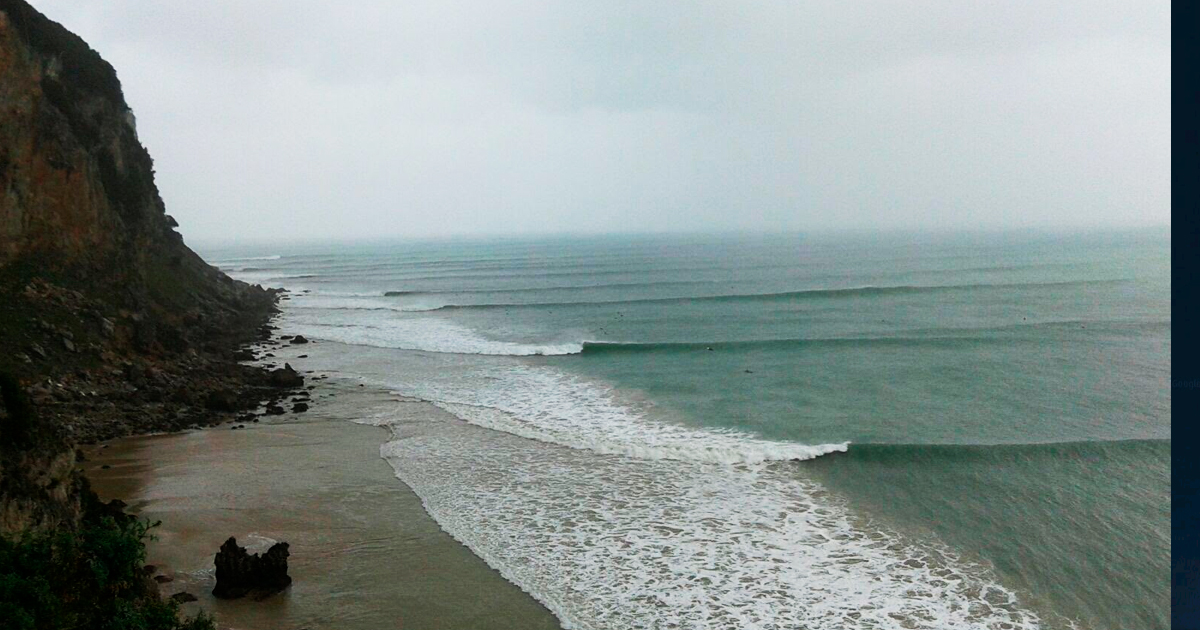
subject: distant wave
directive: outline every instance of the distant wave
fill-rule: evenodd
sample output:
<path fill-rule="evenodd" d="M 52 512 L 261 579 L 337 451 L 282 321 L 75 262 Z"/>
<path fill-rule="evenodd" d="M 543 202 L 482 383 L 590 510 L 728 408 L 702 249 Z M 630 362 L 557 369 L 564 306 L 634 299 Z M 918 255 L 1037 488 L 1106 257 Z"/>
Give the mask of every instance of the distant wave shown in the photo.
<path fill-rule="evenodd" d="M 646 270 L 635 266 L 628 266 L 615 269 L 599 269 L 588 267 L 573 271 L 569 270 L 556 271 L 549 267 L 545 270 L 529 269 L 501 269 L 493 271 L 471 272 L 474 267 L 457 270 L 453 273 L 428 274 L 424 273 L 418 275 L 398 276 L 392 267 L 380 267 L 379 273 L 354 273 L 357 278 L 375 278 L 385 275 L 394 281 L 409 282 L 430 280 L 439 281 L 470 279 L 476 280 L 497 278 L 510 279 L 516 277 L 580 277 L 589 278 L 605 276 L 627 276 L 644 277 Z M 675 273 L 680 274 L 689 274 L 724 271 L 730 269 L 744 270 L 785 268 L 789 265 L 777 264 L 770 265 L 677 267 L 654 269 L 655 274 Z"/>
<path fill-rule="evenodd" d="M 489 339 L 472 330 L 440 318 L 386 318 L 369 325 L 347 325 L 325 320 L 300 322 L 286 314 L 294 308 L 289 302 L 284 319 L 289 331 L 302 334 L 309 339 L 334 342 L 357 346 L 398 349 L 433 353 L 500 356 L 542 356 L 576 354 L 582 351 L 582 343 L 572 341 L 556 343 L 530 343 Z"/>
<path fill-rule="evenodd" d="M 408 320 L 389 320 L 370 326 L 358 324 L 328 324 L 310 325 L 303 329 L 305 336 L 354 345 L 455 354 L 522 356 L 546 356 L 660 353 L 691 353 L 798 347 L 936 347 L 955 348 L 973 344 L 993 344 L 1008 345 L 1020 340 L 1042 343 L 1044 339 L 994 334 L 1029 329 L 1054 329 L 1073 330 L 1085 326 L 1119 328 L 1130 332 L 1170 329 L 1170 321 L 1063 321 L 1041 322 L 999 327 L 930 330 L 928 334 L 912 334 L 905 336 L 876 336 L 793 338 L 687 342 L 566 341 L 551 343 L 526 343 L 488 339 L 448 321 L 436 319 L 412 319 Z M 299 308 L 403 311 L 403 308 L 368 306 L 359 307 L 325 306 Z"/>
<path fill-rule="evenodd" d="M 271 279 L 311 279 L 320 277 L 320 274 L 281 274 L 271 273 L 269 277 Z M 265 272 L 269 270 L 261 270 Z"/>
<path fill-rule="evenodd" d="M 678 281 L 672 279 L 663 281 L 633 282 L 621 282 L 575 285 L 558 285 L 539 287 L 496 288 L 478 287 L 463 287 L 451 289 L 421 290 L 405 290 L 385 291 L 382 296 L 393 297 L 421 295 L 488 293 L 506 294 L 513 293 L 535 293 L 555 291 L 582 291 L 613 288 L 645 288 L 667 286 L 683 286 L 725 284 L 733 283 L 710 280 Z"/>
<path fill-rule="evenodd" d="M 913 334 L 901 336 L 875 336 L 788 338 L 695 342 L 649 342 L 585 341 L 582 345 L 582 354 L 608 354 L 674 352 L 692 352 L 802 346 L 957 346 L 968 344 L 1011 344 L 1015 339 L 1011 336 L 1002 336 L 987 333 L 1013 332 L 1025 329 L 1074 329 L 1090 326 L 1098 328 L 1116 326 L 1141 330 L 1169 330 L 1172 323 L 1160 321 L 1093 321 L 1073 320 L 1030 323 L 996 327 L 945 329 L 926 331 L 909 331 L 913 333 L 926 332 L 930 334 Z"/>
<path fill-rule="evenodd" d="M 1159 457 L 1169 457 L 1171 450 L 1171 438 L 1151 439 L 1099 440 L 1016 444 L 908 444 L 856 443 L 845 457 L 865 463 L 900 464 L 926 461 L 931 462 L 955 461 L 959 462 L 1002 463 L 1041 458 L 1085 460 L 1146 456 Z"/>
<path fill-rule="evenodd" d="M 259 261 L 280 260 L 282 255 L 269 255 L 267 256 L 243 257 L 226 259 L 210 262 L 214 265 L 221 266 L 226 264 L 246 262 L 249 261 Z"/>
<path fill-rule="evenodd" d="M 578 301 L 523 303 L 448 304 L 431 310 L 446 309 L 488 309 L 565 307 L 618 304 L 760 301 L 786 301 L 806 299 L 833 299 L 864 296 L 914 294 L 938 292 L 1028 288 L 1035 289 L 1076 286 L 1120 284 L 1127 280 L 1098 280 L 1037 283 L 938 285 L 865 286 L 842 288 L 814 289 L 782 292 L 745 294 L 726 294 L 707 296 L 681 297 L 639 298 L 620 300 Z"/>
<path fill-rule="evenodd" d="M 954 336 L 931 337 L 860 337 L 830 338 L 795 338 L 706 342 L 666 342 L 648 343 L 626 342 L 583 342 L 581 353 L 589 355 L 676 352 L 695 352 L 777 347 L 781 348 L 799 346 L 857 346 L 862 345 L 885 346 L 938 345 L 956 345 L 973 342 L 986 342 L 1009 343 L 1009 339 L 982 337 Z"/>

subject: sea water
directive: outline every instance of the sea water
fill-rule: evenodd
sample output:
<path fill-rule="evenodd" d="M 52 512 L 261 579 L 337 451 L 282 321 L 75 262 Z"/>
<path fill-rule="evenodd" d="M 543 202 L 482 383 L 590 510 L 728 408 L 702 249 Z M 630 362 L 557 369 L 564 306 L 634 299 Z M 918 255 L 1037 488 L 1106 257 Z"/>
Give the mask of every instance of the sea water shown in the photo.
<path fill-rule="evenodd" d="M 441 526 L 573 628 L 1167 628 L 1170 534 L 1170 239 L 1167 229 L 1078 233 L 611 236 L 221 246 L 201 250 L 208 260 L 240 279 L 290 289 L 279 323 L 284 332 L 307 336 L 329 370 L 433 404 L 457 420 L 398 424 L 381 452 Z"/>

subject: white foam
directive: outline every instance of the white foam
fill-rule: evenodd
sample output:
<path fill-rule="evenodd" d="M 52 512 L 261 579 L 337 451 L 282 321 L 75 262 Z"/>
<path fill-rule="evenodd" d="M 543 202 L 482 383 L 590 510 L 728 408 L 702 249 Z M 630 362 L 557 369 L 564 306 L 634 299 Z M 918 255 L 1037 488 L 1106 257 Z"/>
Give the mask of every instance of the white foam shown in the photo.
<path fill-rule="evenodd" d="M 467 388 L 455 391 L 441 388 L 426 391 L 438 406 L 473 424 L 523 437 L 603 454 L 616 454 L 647 460 L 682 460 L 729 464 L 748 464 L 784 460 L 806 460 L 830 453 L 847 451 L 848 442 L 811 445 L 767 440 L 739 431 L 693 428 L 647 418 L 645 411 L 629 403 L 616 400 L 612 389 L 549 367 L 519 364 L 478 368 L 480 379 Z"/>
<path fill-rule="evenodd" d="M 288 308 L 282 321 L 289 332 L 301 334 L 308 338 L 349 344 L 440 353 L 523 356 L 576 354 L 582 352 L 583 342 L 541 343 L 524 343 L 489 339 L 467 328 L 443 319 L 426 317 L 418 318 L 393 317 L 394 313 L 386 313 L 382 316 L 368 319 L 360 312 L 347 314 L 343 319 L 328 311 L 306 314 L 304 308 Z"/>
<path fill-rule="evenodd" d="M 568 629 L 725 628 L 770 630 L 817 628 L 1031 629 L 1039 627 L 1039 618 L 1019 606 L 1013 594 L 995 582 L 989 573 L 936 544 L 912 541 L 860 520 L 818 484 L 802 477 L 797 465 L 779 463 L 758 467 L 638 460 L 556 447 L 437 418 L 415 405 L 398 405 L 392 440 L 380 449 L 400 479 L 413 488 L 438 523 L 503 575 L 546 605 Z"/>
<path fill-rule="evenodd" d="M 345 361 L 353 377 L 432 402 L 466 422 L 459 422 L 424 405 L 397 402 L 391 417 L 365 413 L 359 423 L 391 426 L 392 438 L 379 451 L 442 528 L 557 615 L 566 629 L 733 628 L 780 630 L 787 628 L 1028 630 L 1041 625 L 991 574 L 932 541 L 913 541 L 861 519 L 820 485 L 804 477 L 802 466 L 772 460 L 809 458 L 847 448 L 846 443 L 811 445 L 774 442 L 741 432 L 692 428 L 661 421 L 662 411 L 632 400 L 600 383 L 520 359 L 472 354 L 531 354 L 532 346 L 491 340 L 438 316 L 308 310 L 286 307 L 282 327 L 310 338 L 373 346 L 357 352 L 328 351 L 328 360 Z M 426 349 L 430 354 L 399 354 L 386 348 Z"/>
<path fill-rule="evenodd" d="M 237 542 L 246 549 L 248 553 L 264 553 L 279 541 L 270 537 L 252 531 Z"/>

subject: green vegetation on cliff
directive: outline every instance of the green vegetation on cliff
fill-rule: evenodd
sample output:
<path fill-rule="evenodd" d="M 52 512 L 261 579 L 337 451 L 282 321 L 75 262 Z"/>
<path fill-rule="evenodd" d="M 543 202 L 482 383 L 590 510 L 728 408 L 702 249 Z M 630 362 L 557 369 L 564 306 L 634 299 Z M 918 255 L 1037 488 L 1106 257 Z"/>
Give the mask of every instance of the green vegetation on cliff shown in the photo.
<path fill-rule="evenodd" d="M 100 630 L 208 630 L 214 627 L 212 619 L 202 614 L 185 622 L 179 619 L 177 602 L 159 597 L 143 568 L 149 523 L 126 517 L 102 515 L 103 509 L 98 506 L 88 512 L 79 528 L 44 532 L 30 532 L 16 540 L 0 539 L 0 627 L 10 630 L 53 630 L 73 628 L 94 628 Z"/>

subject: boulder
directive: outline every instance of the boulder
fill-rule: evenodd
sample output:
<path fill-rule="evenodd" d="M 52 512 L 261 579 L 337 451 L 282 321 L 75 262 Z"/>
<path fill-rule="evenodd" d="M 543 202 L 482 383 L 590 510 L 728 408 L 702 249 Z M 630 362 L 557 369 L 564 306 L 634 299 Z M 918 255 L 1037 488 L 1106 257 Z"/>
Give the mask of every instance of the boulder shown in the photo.
<path fill-rule="evenodd" d="M 260 599 L 282 590 L 291 584 L 292 580 L 287 573 L 288 543 L 280 542 L 273 545 L 263 554 L 249 554 L 244 547 L 238 546 L 235 537 L 230 537 L 221 547 L 215 557 L 216 577 L 217 583 L 212 592 L 214 596 L 224 599 L 235 599 L 251 594 Z"/>
<path fill-rule="evenodd" d="M 290 343 L 295 344 L 306 344 L 310 341 L 301 335 L 297 335 L 291 339 Z"/>
<path fill-rule="evenodd" d="M 303 385 L 303 377 L 293 369 L 290 365 L 285 363 L 285 367 L 270 372 L 270 380 L 271 384 L 277 387 L 287 387 L 285 388 L 299 387 Z"/>
<path fill-rule="evenodd" d="M 297 402 L 293 404 L 292 409 L 293 413 L 299 413 L 307 411 L 309 407 L 306 403 L 302 402 Z"/>
<path fill-rule="evenodd" d="M 198 597 L 188 592 L 184 591 L 173 594 L 170 599 L 178 603 L 185 603 L 197 601 Z"/>

